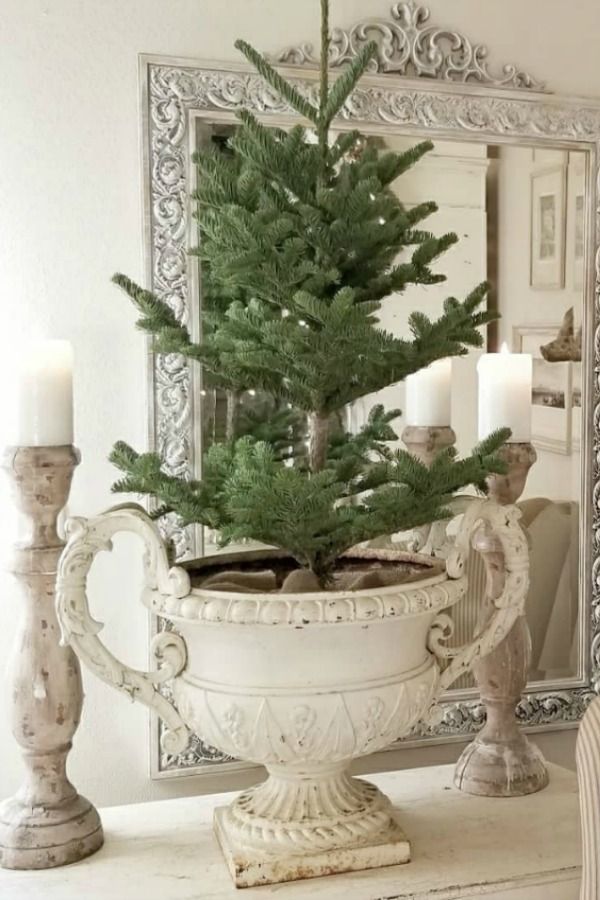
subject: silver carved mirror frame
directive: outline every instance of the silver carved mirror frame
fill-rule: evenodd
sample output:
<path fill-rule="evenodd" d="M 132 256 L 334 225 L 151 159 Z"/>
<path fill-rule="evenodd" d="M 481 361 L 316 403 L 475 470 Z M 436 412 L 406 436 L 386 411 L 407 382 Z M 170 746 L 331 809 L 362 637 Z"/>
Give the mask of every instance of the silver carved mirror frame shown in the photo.
<path fill-rule="evenodd" d="M 597 372 L 600 367 L 600 235 L 597 200 L 600 144 L 600 102 L 551 95 L 534 78 L 510 64 L 494 74 L 488 65 L 486 47 L 472 44 L 463 34 L 429 25 L 429 10 L 412 2 L 395 4 L 389 20 L 368 20 L 348 30 L 334 30 L 330 62 L 337 68 L 353 57 L 367 39 L 376 39 L 380 50 L 371 74 L 365 78 L 346 105 L 339 129 L 355 127 L 412 136 L 426 131 L 432 137 L 503 144 L 518 140 L 528 145 L 586 151 L 584 319 L 583 476 L 587 496 L 583 497 L 581 569 L 585 574 L 581 590 L 580 669 L 578 676 L 553 684 L 539 682 L 522 700 L 518 716 L 528 730 L 564 728 L 579 720 L 600 686 L 600 395 Z M 140 61 L 143 125 L 143 164 L 145 187 L 146 284 L 169 302 L 197 336 L 199 329 L 197 305 L 189 302 L 199 289 L 196 261 L 186 252 L 195 241 L 189 198 L 195 183 L 192 162 L 198 122 L 230 123 L 241 106 L 280 126 L 293 121 L 291 112 L 254 72 L 242 65 L 142 56 Z M 201 455 L 199 409 L 200 375 L 178 356 L 149 356 L 150 446 L 161 454 L 172 473 L 198 475 Z M 173 758 L 159 752 L 160 722 L 152 722 L 152 777 L 192 775 L 243 765 L 225 760 L 195 737 L 185 753 Z M 436 728 L 408 743 L 460 740 L 482 725 L 483 708 L 474 690 L 452 693 L 443 705 L 443 719 Z M 318 74 L 310 45 L 288 48 L 276 58 L 302 92 L 316 93 Z M 174 541 L 179 559 L 202 554 L 202 529 L 182 529 L 172 520 L 164 523 L 165 534 Z"/>

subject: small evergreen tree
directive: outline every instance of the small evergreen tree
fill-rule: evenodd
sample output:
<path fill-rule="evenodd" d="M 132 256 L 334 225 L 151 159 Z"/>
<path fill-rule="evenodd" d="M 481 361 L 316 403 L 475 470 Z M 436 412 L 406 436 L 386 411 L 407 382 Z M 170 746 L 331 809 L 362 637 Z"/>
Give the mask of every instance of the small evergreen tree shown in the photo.
<path fill-rule="evenodd" d="M 428 140 L 402 153 L 383 152 L 354 130 L 330 139 L 331 127 L 377 49 L 367 44 L 330 87 L 328 1 L 321 0 L 322 29 L 319 103 L 314 105 L 243 40 L 235 44 L 264 78 L 310 126 L 298 125 L 288 131 L 263 125 L 248 111 L 239 112 L 239 125 L 226 154 L 210 148 L 197 154 L 198 184 L 196 195 L 200 242 L 196 250 L 212 297 L 204 316 L 203 340 L 196 343 L 166 303 L 120 274 L 114 277 L 142 314 L 137 326 L 153 335 L 156 352 L 179 353 L 204 366 L 214 382 L 237 394 L 255 388 L 273 401 L 269 421 L 251 421 L 235 436 L 205 452 L 202 480 L 186 480 L 167 475 L 157 454 L 139 454 L 123 443 L 116 444 L 111 459 L 125 474 L 113 489 L 152 496 L 160 502 L 155 516 L 175 511 L 185 523 L 199 522 L 219 531 L 223 543 L 249 538 L 282 547 L 326 585 L 339 555 L 359 542 L 448 516 L 447 504 L 453 493 L 471 483 L 484 491 L 487 474 L 504 470 L 496 452 L 509 434 L 496 432 L 462 460 L 449 448 L 428 468 L 404 450 L 392 450 L 388 443 L 397 439 L 390 422 L 400 413 L 377 406 L 357 436 L 331 428 L 335 416 L 357 399 L 395 383 L 439 358 L 464 354 L 482 343 L 480 328 L 493 317 L 482 308 L 488 285 L 478 285 L 464 301 L 447 298 L 442 315 L 434 322 L 418 310 L 408 316 L 412 339 L 396 338 L 379 327 L 377 315 L 383 299 L 413 284 L 430 285 L 446 279 L 430 267 L 458 239 L 454 233 L 436 237 L 421 225 L 437 208 L 433 202 L 405 208 L 390 185 L 418 162 L 433 146 Z M 298 413 L 305 418 L 308 438 L 301 452 L 289 450 Z"/>

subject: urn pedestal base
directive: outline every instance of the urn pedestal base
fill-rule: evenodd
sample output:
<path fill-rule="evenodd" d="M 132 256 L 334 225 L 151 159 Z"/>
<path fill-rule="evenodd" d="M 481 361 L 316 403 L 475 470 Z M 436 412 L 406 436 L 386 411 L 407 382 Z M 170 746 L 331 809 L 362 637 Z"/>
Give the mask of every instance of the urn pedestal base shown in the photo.
<path fill-rule="evenodd" d="M 215 832 L 236 887 L 252 887 L 410 862 L 410 845 L 397 820 L 389 799 L 371 783 L 349 776 L 342 767 L 331 767 L 329 771 L 312 772 L 308 774 L 270 770 L 268 781 L 242 793 L 230 806 L 216 809 L 214 819 Z"/>
<path fill-rule="evenodd" d="M 98 812 L 86 798 L 76 794 L 71 798 L 55 806 L 49 805 L 37 809 L 24 801 L 17 795 L 4 801 L 0 806 L 0 864 L 3 868 L 19 870 L 44 869 L 74 863 L 96 852 L 103 845 L 103 831 Z"/>
<path fill-rule="evenodd" d="M 410 862 L 410 845 L 400 827 L 396 824 L 390 827 L 386 836 L 382 836 L 381 843 L 298 856 L 261 856 L 230 845 L 223 821 L 228 807 L 222 807 L 215 810 L 214 823 L 215 831 L 230 873 L 237 888 L 241 888 L 272 884 L 402 864 Z"/>

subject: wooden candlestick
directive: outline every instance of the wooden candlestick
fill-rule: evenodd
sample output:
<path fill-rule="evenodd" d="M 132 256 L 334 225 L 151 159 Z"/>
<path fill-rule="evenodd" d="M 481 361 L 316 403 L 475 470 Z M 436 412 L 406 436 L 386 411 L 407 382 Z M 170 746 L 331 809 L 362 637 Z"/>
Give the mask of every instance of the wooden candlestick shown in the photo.
<path fill-rule="evenodd" d="M 405 426 L 401 438 L 410 453 L 429 467 L 437 455 L 445 449 L 456 444 L 456 434 L 450 426 Z M 447 538 L 445 521 L 437 521 L 426 525 L 417 527 L 411 531 L 412 537 L 408 545 L 411 551 L 433 556 L 442 557 L 451 549 L 451 544 Z"/>
<path fill-rule="evenodd" d="M 450 426 L 405 426 L 401 438 L 408 450 L 422 462 L 429 466 L 438 454 L 443 450 L 456 443 L 456 434 Z"/>
<path fill-rule="evenodd" d="M 515 797 L 537 792 L 548 785 L 548 773 L 542 753 L 522 732 L 516 719 L 516 709 L 527 683 L 531 654 L 531 639 L 525 616 L 521 616 L 502 643 L 490 654 L 474 664 L 473 671 L 487 715 L 485 726 L 470 745 L 466 747 L 457 764 L 454 781 L 456 788 L 471 794 L 494 797 Z M 515 504 L 523 491 L 529 470 L 538 457 L 531 443 L 508 443 L 499 452 L 509 467 L 506 475 L 493 475 L 488 480 L 490 496 L 501 504 Z M 485 625 L 502 590 L 504 579 L 504 559 L 498 543 L 488 532 L 482 530 L 476 535 L 473 546 L 482 554 L 487 574 L 486 599 L 478 619 L 478 631 Z"/>
<path fill-rule="evenodd" d="M 70 445 L 51 447 L 16 447 L 5 450 L 1 465 L 9 475 L 16 504 L 28 520 L 29 530 L 26 540 L 15 546 L 10 570 L 16 577 L 21 616 L 8 673 L 11 696 L 13 734 L 22 749 L 26 772 L 24 783 L 15 795 L 0 804 L 0 866 L 12 869 L 43 869 L 75 862 L 98 850 L 103 842 L 102 826 L 96 809 L 74 789 L 66 774 L 66 762 L 73 736 L 79 723 L 83 699 L 81 674 L 78 660 L 70 646 L 60 646 L 60 632 L 55 610 L 55 583 L 58 561 L 64 545 L 57 532 L 57 517 L 67 501 L 74 469 L 79 461 L 78 451 Z"/>

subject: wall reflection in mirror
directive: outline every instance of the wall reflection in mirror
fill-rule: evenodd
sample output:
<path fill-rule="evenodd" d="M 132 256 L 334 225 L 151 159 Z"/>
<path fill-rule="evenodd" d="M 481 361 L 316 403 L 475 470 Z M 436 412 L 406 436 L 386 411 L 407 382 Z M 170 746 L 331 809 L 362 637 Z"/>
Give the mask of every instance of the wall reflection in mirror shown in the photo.
<path fill-rule="evenodd" d="M 430 221 L 434 233 L 456 232 L 461 240 L 439 262 L 448 282 L 437 286 L 411 286 L 402 297 L 385 300 L 380 321 L 385 327 L 401 335 L 406 330 L 405 309 L 418 308 L 433 316 L 439 313 L 443 299 L 450 295 L 462 298 L 482 279 L 490 282 L 488 306 L 498 311 L 500 320 L 488 327 L 482 352 L 497 352 L 503 344 L 512 352 L 532 355 L 531 440 L 537 455 L 518 503 L 530 544 L 531 582 L 526 611 L 532 638 L 530 682 L 560 680 L 579 676 L 580 540 L 582 517 L 582 358 L 585 186 L 585 153 L 505 145 L 495 146 L 437 141 L 433 151 L 394 187 L 407 205 L 433 198 L 440 208 Z M 473 350 L 466 358 L 452 360 L 452 422 L 460 452 L 467 452 L 478 440 L 477 361 L 481 353 Z M 456 644 L 464 642 L 475 628 L 477 600 L 484 589 L 485 573 L 481 558 L 471 560 L 471 589 L 466 602 L 455 610 Z M 378 397 L 388 404 L 404 406 L 403 388 L 398 386 Z M 396 150 L 411 143 L 405 138 L 386 137 L 386 143 Z M 457 687 L 466 688 L 474 683 L 468 674 Z M 358 417 L 365 415 L 372 398 L 368 398 Z"/>
<path fill-rule="evenodd" d="M 497 352 L 504 343 L 511 352 L 532 355 L 531 440 L 537 454 L 518 502 L 530 543 L 531 581 L 527 607 L 532 643 L 530 683 L 563 681 L 581 676 L 580 565 L 583 507 L 582 412 L 586 407 L 586 325 L 584 313 L 585 191 L 586 152 L 582 151 L 434 140 L 434 149 L 393 186 L 406 206 L 434 199 L 439 209 L 427 222 L 433 233 L 457 232 L 460 241 L 445 254 L 436 267 L 448 277 L 444 284 L 409 287 L 403 295 L 386 298 L 380 314 L 381 325 L 399 337 L 408 332 L 407 313 L 416 308 L 435 318 L 448 295 L 463 299 L 480 281 L 489 280 L 488 307 L 498 311 L 500 318 L 487 328 L 482 349 L 452 361 L 451 421 L 460 454 L 469 451 L 478 441 L 478 401 L 477 362 L 482 353 Z M 264 399 L 252 392 L 239 396 L 217 390 L 206 379 L 203 385 L 202 435 L 204 446 L 232 434 L 238 417 L 261 412 Z M 455 643 L 468 641 L 476 625 L 478 601 L 486 581 L 482 560 L 472 560 L 470 594 L 455 615 Z M 398 385 L 358 401 L 349 412 L 349 428 L 358 429 L 376 402 L 405 409 L 405 386 Z M 199 126 L 199 144 L 216 143 L 225 153 L 233 125 Z M 373 139 L 396 151 L 413 145 L 419 138 L 387 134 Z M 215 535 L 205 535 L 205 552 L 215 552 Z M 466 675 L 458 685 L 460 691 L 473 685 L 472 676 Z M 395 423 L 398 436 L 403 432 L 404 417 Z"/>

